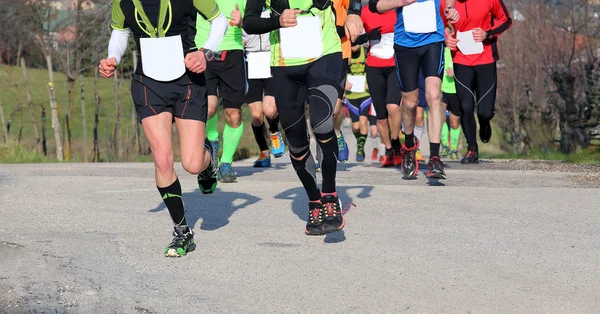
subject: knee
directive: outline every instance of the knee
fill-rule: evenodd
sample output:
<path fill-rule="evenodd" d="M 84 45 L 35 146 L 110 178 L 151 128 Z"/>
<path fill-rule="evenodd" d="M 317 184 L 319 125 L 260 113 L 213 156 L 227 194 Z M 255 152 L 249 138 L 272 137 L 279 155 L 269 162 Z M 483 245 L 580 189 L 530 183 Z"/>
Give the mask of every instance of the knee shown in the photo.
<path fill-rule="evenodd" d="M 401 114 L 401 110 L 400 106 L 393 104 L 388 104 L 386 107 L 388 114 L 397 115 Z"/>
<path fill-rule="evenodd" d="M 216 98 L 217 97 L 211 96 L 209 96 L 208 101 L 208 117 L 211 118 L 216 114 L 218 105 Z"/>
<path fill-rule="evenodd" d="M 480 110 L 480 112 L 478 112 L 478 118 L 481 120 L 492 120 L 492 119 L 494 116 L 494 112 L 490 110 Z"/>
<path fill-rule="evenodd" d="M 378 119 L 377 124 L 382 127 L 384 128 L 388 127 L 388 123 L 387 119 Z"/>
<path fill-rule="evenodd" d="M 256 125 L 260 125 L 262 124 L 264 120 L 264 116 L 262 111 L 257 110 L 253 110 L 255 111 L 252 111 L 252 124 L 256 126 Z"/>
<path fill-rule="evenodd" d="M 264 103 L 263 101 L 263 111 L 264 115 L 271 119 L 275 118 L 277 115 L 277 109 L 275 104 L 274 101 L 266 101 L 266 99 Z"/>
<path fill-rule="evenodd" d="M 196 175 L 200 173 L 205 168 L 203 158 L 202 159 L 194 160 L 188 160 L 186 161 L 182 160 L 182 165 L 184 169 L 184 170 L 193 175 Z"/>
<path fill-rule="evenodd" d="M 404 108 L 411 111 L 415 109 L 418 103 L 418 98 L 416 97 L 418 96 L 408 95 L 404 97 L 403 96 L 402 103 L 404 107 Z"/>
<path fill-rule="evenodd" d="M 153 154 L 155 167 L 157 172 L 164 176 L 168 175 L 173 171 L 174 159 L 173 152 L 168 149 L 162 149 L 153 149 Z"/>
<path fill-rule="evenodd" d="M 433 106 L 432 107 L 441 105 L 441 91 L 438 89 L 434 89 L 430 90 L 427 90 L 425 96 L 427 102 L 429 106 Z"/>
<path fill-rule="evenodd" d="M 241 124 L 241 109 L 226 108 L 225 111 L 226 122 L 230 127 L 235 128 L 239 127 Z"/>

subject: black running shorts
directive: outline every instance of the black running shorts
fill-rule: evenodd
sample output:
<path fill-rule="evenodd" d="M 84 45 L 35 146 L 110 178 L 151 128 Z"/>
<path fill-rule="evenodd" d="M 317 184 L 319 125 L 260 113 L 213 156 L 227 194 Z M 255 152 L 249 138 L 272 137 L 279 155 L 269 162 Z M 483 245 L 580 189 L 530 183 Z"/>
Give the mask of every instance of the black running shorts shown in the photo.
<path fill-rule="evenodd" d="M 274 96 L 273 82 L 271 78 L 266 79 L 248 79 L 248 91 L 244 97 L 244 103 L 249 104 L 262 101 L 265 96 Z"/>
<path fill-rule="evenodd" d="M 419 87 L 419 70 L 421 70 L 425 78 L 430 77 L 437 77 L 442 79 L 444 67 L 444 42 L 428 44 L 424 46 L 413 48 L 403 47 L 398 45 L 394 45 L 396 62 L 401 88 L 403 92 L 413 92 Z"/>
<path fill-rule="evenodd" d="M 449 110 L 452 114 L 456 116 L 460 116 L 460 102 L 457 94 L 442 93 L 442 102 L 447 105 L 447 110 Z"/>
<path fill-rule="evenodd" d="M 400 104 L 401 96 L 399 81 L 395 67 L 374 67 L 366 66 L 366 75 L 367 83 L 372 100 L 378 119 L 385 119 L 388 117 L 387 108 L 386 109 L 387 104 Z"/>
<path fill-rule="evenodd" d="M 182 119 L 188 119 L 206 122 L 207 118 L 207 89 L 204 75 L 188 72 L 183 76 L 176 80 L 168 82 L 163 82 L 154 80 L 144 75 L 134 74 L 131 86 L 131 93 L 137 114 L 140 120 L 165 112 L 170 112 L 175 117 Z"/>
<path fill-rule="evenodd" d="M 205 74 L 207 86 L 207 91 L 209 96 L 216 96 L 220 97 L 224 108 L 240 108 L 244 102 L 244 96 L 247 90 L 246 73 L 246 65 L 243 50 L 222 51 L 220 60 L 215 60 L 208 62 Z"/>

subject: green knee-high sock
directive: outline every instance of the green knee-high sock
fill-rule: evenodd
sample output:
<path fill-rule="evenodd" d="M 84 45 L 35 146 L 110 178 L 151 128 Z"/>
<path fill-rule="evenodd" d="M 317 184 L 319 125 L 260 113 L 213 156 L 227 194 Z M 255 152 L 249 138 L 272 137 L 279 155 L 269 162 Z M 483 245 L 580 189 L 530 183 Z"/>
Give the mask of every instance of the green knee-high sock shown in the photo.
<path fill-rule="evenodd" d="M 459 127 L 455 129 L 453 127 L 450 131 L 451 143 L 451 149 L 454 150 L 458 150 L 458 146 L 461 134 L 461 128 L 459 125 Z"/>
<path fill-rule="evenodd" d="M 223 163 L 232 163 L 234 155 L 237 149 L 241 139 L 243 135 L 243 122 L 238 128 L 233 128 L 226 124 L 224 128 L 223 137 L 223 153 L 220 162 Z"/>
<path fill-rule="evenodd" d="M 219 134 L 217 129 L 218 115 L 219 114 L 216 114 L 206 122 L 206 137 L 210 140 L 208 141 L 214 142 L 219 140 Z"/>
<path fill-rule="evenodd" d="M 444 146 L 448 146 L 448 126 L 446 122 L 444 122 L 442 127 L 441 138 L 441 142 Z"/>

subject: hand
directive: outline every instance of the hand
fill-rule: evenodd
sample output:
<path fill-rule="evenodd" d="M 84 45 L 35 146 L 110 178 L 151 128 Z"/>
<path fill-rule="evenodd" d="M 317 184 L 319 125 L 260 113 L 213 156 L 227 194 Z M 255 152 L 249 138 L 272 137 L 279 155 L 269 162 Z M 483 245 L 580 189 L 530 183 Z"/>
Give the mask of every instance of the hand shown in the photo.
<path fill-rule="evenodd" d="M 473 37 L 476 43 L 477 42 L 481 42 L 485 40 L 486 38 L 486 32 L 480 28 L 474 28 L 473 31 Z"/>
<path fill-rule="evenodd" d="M 285 9 L 287 10 L 284 10 L 280 17 L 280 24 L 282 28 L 284 28 L 293 27 L 297 25 L 297 20 L 296 15 L 300 14 L 303 11 L 298 9 L 294 10 L 290 9 Z"/>
<path fill-rule="evenodd" d="M 448 29 L 447 27 L 445 30 L 445 43 L 447 47 L 451 50 L 456 50 L 457 48 L 457 43 L 460 41 L 452 36 L 454 36 L 454 31 L 450 31 L 449 27 Z"/>
<path fill-rule="evenodd" d="M 371 40 L 380 40 L 382 36 L 380 31 L 381 27 L 382 26 L 375 28 L 368 32 L 367 35 L 368 39 Z"/>
<path fill-rule="evenodd" d="M 345 29 L 346 35 L 350 40 L 352 42 L 356 41 L 357 38 L 361 33 L 363 29 L 363 23 L 359 15 L 353 14 L 349 14 L 346 19 L 345 24 Z"/>
<path fill-rule="evenodd" d="M 203 51 L 196 51 L 187 54 L 184 60 L 185 66 L 192 72 L 197 74 L 205 71 L 207 62 L 206 57 Z"/>
<path fill-rule="evenodd" d="M 444 10 L 445 16 L 450 23 L 455 23 L 459 20 L 460 16 L 460 15 L 456 9 L 454 8 L 447 8 Z"/>
<path fill-rule="evenodd" d="M 116 58 L 112 58 L 106 59 L 102 59 L 100 62 L 99 67 L 99 71 L 102 77 L 107 78 L 108 78 L 112 77 L 115 71 L 117 64 Z"/>
<path fill-rule="evenodd" d="M 349 82 L 346 82 L 345 89 L 347 91 L 351 91 L 353 84 Z"/>
<path fill-rule="evenodd" d="M 453 68 L 448 68 L 446 71 L 446 75 L 449 77 L 454 77 L 454 75 Z"/>
<path fill-rule="evenodd" d="M 236 2 L 235 7 L 235 8 L 231 13 L 230 26 L 236 26 L 241 27 L 242 25 L 242 20 L 241 11 L 239 10 L 239 6 Z"/>

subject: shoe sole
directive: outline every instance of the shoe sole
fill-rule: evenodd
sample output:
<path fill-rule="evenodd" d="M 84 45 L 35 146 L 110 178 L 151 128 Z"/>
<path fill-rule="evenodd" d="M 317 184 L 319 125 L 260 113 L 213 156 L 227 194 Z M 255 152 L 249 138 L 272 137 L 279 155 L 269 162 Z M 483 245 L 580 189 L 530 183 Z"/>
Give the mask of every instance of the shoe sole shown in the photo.
<path fill-rule="evenodd" d="M 210 189 L 205 189 L 203 185 L 204 184 L 199 183 L 199 188 L 202 193 L 206 195 L 214 193 L 218 184 L 218 182 L 215 178 L 215 182 L 212 185 Z"/>
<path fill-rule="evenodd" d="M 237 182 L 237 178 L 233 177 L 222 177 L 221 180 L 222 183 L 235 183 Z"/>
<path fill-rule="evenodd" d="M 308 230 L 305 229 L 305 235 L 310 236 L 320 236 L 325 234 L 323 230 L 322 229 L 318 232 L 312 232 Z"/>
<path fill-rule="evenodd" d="M 479 162 L 480 161 L 476 160 L 472 162 L 462 162 L 461 160 L 461 164 L 478 164 Z"/>
<path fill-rule="evenodd" d="M 406 169 L 404 167 L 402 168 L 404 177 L 407 178 L 414 178 L 417 176 L 419 168 L 419 162 L 415 163 L 415 168 L 414 170 L 407 173 Z"/>
<path fill-rule="evenodd" d="M 323 229 L 323 234 L 327 234 L 337 232 L 342 230 L 345 226 L 345 219 L 342 215 L 342 222 L 340 226 L 336 228 L 332 229 Z"/>
<path fill-rule="evenodd" d="M 436 171 L 430 172 L 428 169 L 426 174 L 428 178 L 435 179 L 447 179 L 446 174 L 440 171 Z"/>
<path fill-rule="evenodd" d="M 168 249 L 164 254 L 165 257 L 182 257 L 187 255 L 187 253 L 194 251 L 196 247 L 196 244 L 194 243 L 182 254 L 181 254 L 175 249 Z"/>
<path fill-rule="evenodd" d="M 264 164 L 254 164 L 254 168 L 266 168 L 271 167 L 271 164 L 270 163 L 266 165 Z"/>

